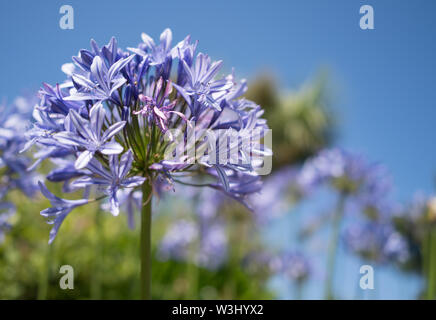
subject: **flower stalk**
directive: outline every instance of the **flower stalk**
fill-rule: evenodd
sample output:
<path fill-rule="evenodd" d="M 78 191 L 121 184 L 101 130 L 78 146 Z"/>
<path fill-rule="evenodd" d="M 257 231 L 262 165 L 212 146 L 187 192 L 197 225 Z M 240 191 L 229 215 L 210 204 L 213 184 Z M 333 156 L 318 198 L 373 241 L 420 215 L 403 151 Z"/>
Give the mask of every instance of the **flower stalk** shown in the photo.
<path fill-rule="evenodd" d="M 53 248 L 50 246 L 46 248 L 44 266 L 38 287 L 37 299 L 40 300 L 47 300 L 49 288 L 50 276 L 51 269 L 52 253 Z"/>
<path fill-rule="evenodd" d="M 94 274 L 92 278 L 91 287 L 91 300 L 97 300 L 101 299 L 101 277 L 102 271 L 99 265 L 103 263 L 104 240 L 104 227 L 102 219 L 102 213 L 98 205 L 95 215 L 95 220 L 96 238 L 94 244 L 94 250 L 95 248 L 94 257 Z"/>
<path fill-rule="evenodd" d="M 325 298 L 330 300 L 334 299 L 333 290 L 334 278 L 336 259 L 338 245 L 342 218 L 343 218 L 346 195 L 345 193 L 341 192 L 339 196 L 337 206 L 334 215 L 332 223 L 332 229 L 329 242 L 327 262 L 327 274 L 325 292 Z"/>
<path fill-rule="evenodd" d="M 140 238 L 141 268 L 141 300 L 151 300 L 151 266 L 152 262 L 151 243 L 152 209 L 152 188 L 150 182 L 145 182 L 142 187 L 143 195 L 142 201 L 141 218 L 141 234 Z"/>
<path fill-rule="evenodd" d="M 436 281 L 436 229 L 433 225 L 428 232 L 428 241 L 427 250 L 428 248 L 427 255 L 428 253 L 427 262 L 427 266 L 426 270 L 427 274 L 427 293 L 426 291 L 427 300 L 431 300 L 435 299 Z"/>

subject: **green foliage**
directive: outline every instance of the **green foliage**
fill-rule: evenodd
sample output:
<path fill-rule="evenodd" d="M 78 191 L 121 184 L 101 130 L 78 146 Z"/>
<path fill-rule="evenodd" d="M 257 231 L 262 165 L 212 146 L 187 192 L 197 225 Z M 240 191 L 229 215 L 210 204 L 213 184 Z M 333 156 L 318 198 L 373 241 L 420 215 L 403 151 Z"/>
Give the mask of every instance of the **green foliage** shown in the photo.
<path fill-rule="evenodd" d="M 113 217 L 110 214 L 98 211 L 94 204 L 80 208 L 67 217 L 55 242 L 50 247 L 47 242 L 50 228 L 38 213 L 49 204 L 43 199 L 28 199 L 17 193 L 12 196 L 14 202 L 18 204 L 18 212 L 13 222 L 14 226 L 0 249 L 0 299 L 135 299 L 139 298 L 139 227 L 132 231 L 128 228 L 125 216 Z M 154 258 L 152 270 L 153 292 L 153 299 L 249 299 L 274 298 L 273 294 L 266 289 L 266 278 L 258 278 L 241 268 L 240 261 L 230 261 L 217 271 L 210 271 L 188 263 L 164 261 Z M 156 245 L 170 221 L 187 213 L 189 207 L 178 204 L 166 204 L 162 201 L 159 205 L 162 209 L 154 218 L 153 243 Z M 60 277 L 59 268 L 63 265 L 71 265 L 74 269 L 74 290 L 62 290 L 59 286 Z M 48 277 L 48 288 L 44 283 Z M 181 209 L 174 212 L 177 207 Z"/>

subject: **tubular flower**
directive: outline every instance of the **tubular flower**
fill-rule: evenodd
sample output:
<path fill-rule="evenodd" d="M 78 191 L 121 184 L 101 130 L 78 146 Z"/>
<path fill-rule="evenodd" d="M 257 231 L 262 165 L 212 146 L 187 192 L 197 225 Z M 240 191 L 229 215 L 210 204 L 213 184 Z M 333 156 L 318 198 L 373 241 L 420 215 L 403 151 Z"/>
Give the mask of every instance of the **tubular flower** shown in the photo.
<path fill-rule="evenodd" d="M 88 121 L 83 118 L 75 111 L 71 110 L 69 115 L 75 129 L 75 132 L 65 131 L 55 134 L 54 139 L 64 146 L 77 147 L 84 151 L 79 154 L 75 163 L 75 169 L 84 169 L 97 152 L 107 155 L 119 154 L 123 151 L 123 147 L 118 143 L 114 141 L 108 141 L 124 127 L 125 123 L 124 121 L 117 122 L 110 126 L 106 131 L 102 132 L 102 128 L 106 114 L 103 107 L 99 102 L 90 109 L 90 121 Z"/>
<path fill-rule="evenodd" d="M 124 202 L 129 210 L 129 222 L 133 221 L 131 214 L 133 208 L 144 207 L 146 201 L 150 201 L 153 191 L 172 190 L 176 183 L 210 187 L 221 190 L 228 195 L 242 201 L 251 193 L 258 191 L 260 187 L 259 170 L 264 165 L 264 157 L 273 153 L 260 142 L 268 130 L 260 106 L 241 98 L 246 89 L 246 80 L 236 83 L 233 76 L 218 77 L 222 61 L 214 62 L 204 53 L 195 54 L 197 43 L 192 43 L 189 36 L 172 47 L 172 32 L 167 28 L 161 35 L 159 44 L 146 34 L 142 34 L 143 44 L 123 52 L 113 37 L 107 45 L 100 47 L 91 39 L 91 50 L 81 49 L 71 64 L 65 64 L 62 69 L 68 77 L 65 81 L 54 86 L 44 84 L 39 93 L 40 101 L 34 111 L 34 124 L 27 134 L 28 142 L 25 148 L 36 148 L 34 168 L 45 159 L 50 159 L 56 166 L 46 178 L 51 181 L 64 183 L 63 192 L 83 190 L 85 195 L 91 194 L 88 190 L 98 193 L 96 199 L 108 198 L 107 208 L 116 216 Z M 85 196 L 72 204 L 54 204 L 55 210 L 41 213 L 51 219 L 55 226 L 50 237 L 51 242 L 65 217 L 76 207 L 90 202 Z M 41 185 L 45 195 L 54 200 L 46 188 Z M 142 191 L 143 203 L 138 206 L 138 196 Z M 160 188 L 162 180 L 166 183 L 166 188 Z"/>

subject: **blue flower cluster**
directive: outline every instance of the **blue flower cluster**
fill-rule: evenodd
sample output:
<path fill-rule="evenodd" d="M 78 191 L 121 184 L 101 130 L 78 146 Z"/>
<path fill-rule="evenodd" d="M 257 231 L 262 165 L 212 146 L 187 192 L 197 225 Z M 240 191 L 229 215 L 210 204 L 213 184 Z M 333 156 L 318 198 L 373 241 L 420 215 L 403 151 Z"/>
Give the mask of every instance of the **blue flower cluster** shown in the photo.
<path fill-rule="evenodd" d="M 263 111 L 258 105 L 241 97 L 247 89 L 246 81 L 236 82 L 233 74 L 219 77 L 222 61 L 212 61 L 208 55 L 201 53 L 196 54 L 197 42 L 192 43 L 189 36 L 172 47 L 172 32 L 167 29 L 161 34 L 159 44 L 146 34 L 142 34 L 143 42 L 137 47 L 122 51 L 113 37 L 107 45 L 100 47 L 91 39 L 91 50 L 81 49 L 71 64 L 66 64 L 61 68 L 67 75 L 66 82 L 52 86 L 45 83 L 39 92 L 40 100 L 34 111 L 34 126 L 27 134 L 29 141 L 25 148 L 37 146 L 35 169 L 44 159 L 50 159 L 57 167 L 47 175 L 47 181 L 64 183 L 63 192 L 84 190 L 85 197 L 76 201 L 61 200 L 54 196 L 41 184 L 42 191 L 52 203 L 53 207 L 42 212 L 54 225 L 49 242 L 53 241 L 62 222 L 70 211 L 76 207 L 104 197 L 109 198 L 110 210 L 114 215 L 118 215 L 121 205 L 120 200 L 128 201 L 147 183 L 156 191 L 156 181 L 165 181 L 171 185 L 176 182 L 193 184 L 201 178 L 202 184 L 218 189 L 243 202 L 247 195 L 260 189 L 260 181 L 256 169 L 262 165 L 262 158 L 272 152 L 259 142 L 268 128 L 265 120 L 261 118 Z M 90 187 L 103 194 L 88 200 Z M 230 154 L 230 159 L 220 160 L 223 155 Z M 238 139 L 230 140 L 236 134 Z"/>
<path fill-rule="evenodd" d="M 301 282 L 306 280 L 310 276 L 311 272 L 311 265 L 307 257 L 298 251 L 292 251 L 286 252 L 282 255 L 282 266 L 281 270 L 285 276 L 294 281 Z"/>
<path fill-rule="evenodd" d="M 13 203 L 7 201 L 6 197 L 11 190 L 18 189 L 31 198 L 37 190 L 37 176 L 27 170 L 31 160 L 25 155 L 19 155 L 20 151 L 25 147 L 26 141 L 25 133 L 30 120 L 33 106 L 31 101 L 23 97 L 19 97 L 10 105 L 1 105 L 0 108 L 0 243 L 4 237 L 4 232 L 10 229 L 9 219 L 15 212 L 15 207 Z"/>
<path fill-rule="evenodd" d="M 348 249 L 372 261 L 380 263 L 396 262 L 397 263 L 405 263 L 409 258 L 410 252 L 408 244 L 406 240 L 399 232 L 395 230 L 391 223 L 387 222 L 383 223 L 378 221 L 368 221 L 370 222 L 357 223 L 347 228 L 344 235 L 345 244 Z"/>
<path fill-rule="evenodd" d="M 362 215 L 355 217 L 358 221 L 348 224 L 344 230 L 343 239 L 346 247 L 354 253 L 381 263 L 385 263 L 389 261 L 403 263 L 409 258 L 409 247 L 405 238 L 395 230 L 392 219 L 397 209 L 397 205 L 391 199 L 390 195 L 392 183 L 390 177 L 383 166 L 376 164 L 369 164 L 364 157 L 337 148 L 323 150 L 313 158 L 309 159 L 303 166 L 297 178 L 297 183 L 303 194 L 311 193 L 318 185 L 328 184 L 345 197 L 347 206 L 344 210 L 348 210 L 353 204 Z"/>
<path fill-rule="evenodd" d="M 316 156 L 306 161 L 296 179 L 299 190 L 304 194 L 309 194 L 315 190 L 320 185 L 327 184 L 331 186 L 340 193 L 344 194 L 350 197 L 363 209 L 381 214 L 391 210 L 393 205 L 389 199 L 389 195 L 392 185 L 391 180 L 384 167 L 378 164 L 368 163 L 364 157 L 358 154 L 354 154 L 338 148 L 321 150 Z"/>
<path fill-rule="evenodd" d="M 195 198 L 194 219 L 180 219 L 171 224 L 159 245 L 159 257 L 164 260 L 171 259 L 179 261 L 190 261 L 199 266 L 213 270 L 219 268 L 228 259 L 228 249 L 229 241 L 227 231 L 228 227 L 222 218 L 219 213 L 225 203 L 223 194 L 217 194 L 217 192 L 200 192 L 192 196 Z M 184 190 L 184 198 L 190 191 Z"/>

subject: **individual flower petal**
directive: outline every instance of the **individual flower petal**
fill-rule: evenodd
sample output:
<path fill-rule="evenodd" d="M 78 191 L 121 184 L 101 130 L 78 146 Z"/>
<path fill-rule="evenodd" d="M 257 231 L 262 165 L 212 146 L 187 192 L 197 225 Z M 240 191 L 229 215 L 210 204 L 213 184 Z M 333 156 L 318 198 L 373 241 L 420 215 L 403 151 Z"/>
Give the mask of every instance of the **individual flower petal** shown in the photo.
<path fill-rule="evenodd" d="M 114 124 L 107 129 L 101 139 L 102 141 L 106 141 L 110 139 L 123 129 L 126 123 L 125 121 L 121 121 Z"/>
<path fill-rule="evenodd" d="M 94 152 L 87 150 L 85 150 L 79 155 L 75 163 L 75 168 L 78 170 L 85 168 L 94 156 Z"/>
<path fill-rule="evenodd" d="M 114 155 L 122 153 L 123 149 L 123 147 L 118 143 L 114 141 L 106 143 L 101 147 L 100 152 L 106 155 Z"/>

